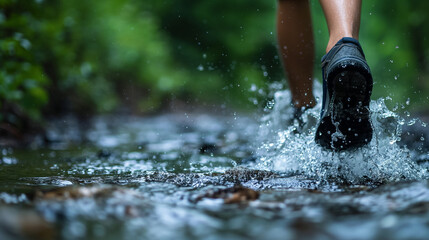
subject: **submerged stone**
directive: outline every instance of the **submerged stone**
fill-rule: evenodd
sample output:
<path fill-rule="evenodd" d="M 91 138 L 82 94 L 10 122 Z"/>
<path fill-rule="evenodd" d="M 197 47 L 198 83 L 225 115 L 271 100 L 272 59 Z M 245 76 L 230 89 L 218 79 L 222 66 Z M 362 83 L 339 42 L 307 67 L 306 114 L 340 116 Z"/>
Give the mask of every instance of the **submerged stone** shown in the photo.
<path fill-rule="evenodd" d="M 112 197 L 115 195 L 124 195 L 138 197 L 143 197 L 136 191 L 131 189 L 114 186 L 102 185 L 95 185 L 93 186 L 76 186 L 64 187 L 45 191 L 39 190 L 35 191 L 35 200 L 54 200 L 61 201 L 70 199 L 89 198 L 107 198 Z"/>
<path fill-rule="evenodd" d="M 30 210 L 13 209 L 9 208 L 1 207 L 0 210 L 0 239 L 23 239 L 46 240 L 57 239 L 57 234 L 54 228 L 54 225 L 46 221 L 42 216 L 35 212 Z"/>
<path fill-rule="evenodd" d="M 207 191 L 205 194 L 199 196 L 195 199 L 195 203 L 196 202 L 200 201 L 205 198 L 219 199 L 223 199 L 225 204 L 242 203 L 255 200 L 259 198 L 260 193 L 256 191 L 249 188 L 244 187 L 240 185 L 236 185 L 234 186 L 229 188 L 212 190 Z"/>
<path fill-rule="evenodd" d="M 202 143 L 199 149 L 200 153 L 201 154 L 205 154 L 216 153 L 218 150 L 218 146 L 216 144 L 212 143 Z"/>
<path fill-rule="evenodd" d="M 234 182 L 246 182 L 252 180 L 264 180 L 266 179 L 275 177 L 276 175 L 275 173 L 270 171 L 260 170 L 250 169 L 242 167 L 238 167 L 226 171 L 224 176 L 227 181 Z"/>

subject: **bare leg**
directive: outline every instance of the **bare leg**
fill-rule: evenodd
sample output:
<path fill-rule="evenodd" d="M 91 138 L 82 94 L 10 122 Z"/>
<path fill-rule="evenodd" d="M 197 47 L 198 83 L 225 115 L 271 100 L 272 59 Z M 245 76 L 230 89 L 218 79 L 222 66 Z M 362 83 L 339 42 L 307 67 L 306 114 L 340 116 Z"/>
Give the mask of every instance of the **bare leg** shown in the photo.
<path fill-rule="evenodd" d="M 292 100 L 295 107 L 313 107 L 315 104 L 312 88 L 314 59 L 314 44 L 310 9 L 308 0 L 279 0 L 277 15 L 277 33 L 279 48 L 283 65 L 286 72 L 292 96 Z"/>
<path fill-rule="evenodd" d="M 367 64 L 358 40 L 360 22 L 361 4 L 361 0 L 319 0 L 324 11 L 329 31 L 330 36 L 326 51 L 327 52 L 337 49 L 332 54 L 326 55 L 323 62 L 324 82 L 324 99 L 320 122 L 317 128 L 314 141 L 326 149 L 343 150 L 364 146 L 371 141 L 373 134 L 372 125 L 370 121 L 370 98 L 372 90 L 373 82 L 369 66 Z M 334 47 L 337 42 L 344 37 L 349 38 L 343 40 L 340 46 Z M 337 135 L 338 132 L 342 134 Z"/>
<path fill-rule="evenodd" d="M 326 19 L 328 26 L 330 38 L 327 47 L 326 52 L 328 52 L 341 38 L 346 37 L 350 37 L 354 38 L 358 40 L 359 30 L 360 25 L 361 5 L 361 0 L 319 0 L 325 14 Z"/>

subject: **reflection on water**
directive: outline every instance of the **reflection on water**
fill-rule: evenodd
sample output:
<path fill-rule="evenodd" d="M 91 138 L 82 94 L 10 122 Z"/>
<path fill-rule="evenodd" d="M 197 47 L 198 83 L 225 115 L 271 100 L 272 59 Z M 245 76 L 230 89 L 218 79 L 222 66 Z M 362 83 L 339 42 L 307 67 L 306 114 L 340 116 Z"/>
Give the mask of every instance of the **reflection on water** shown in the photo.
<path fill-rule="evenodd" d="M 370 146 L 351 152 L 333 153 L 322 150 L 312 142 L 320 106 L 305 113 L 306 125 L 300 134 L 295 133 L 295 126 L 286 126 L 290 101 L 288 92 L 278 91 L 275 96 L 271 109 L 261 120 L 235 116 L 218 116 L 203 114 L 175 114 L 150 117 L 101 117 L 93 119 L 88 126 L 83 127 L 72 118 L 51 123 L 48 146 L 35 144 L 34 149 L 1 149 L 0 168 L 0 239 L 81 239 L 222 239 L 408 239 L 426 239 L 429 234 L 429 198 L 427 130 L 421 120 L 403 119 L 385 107 L 383 100 L 373 101 L 371 105 L 375 134 Z"/>

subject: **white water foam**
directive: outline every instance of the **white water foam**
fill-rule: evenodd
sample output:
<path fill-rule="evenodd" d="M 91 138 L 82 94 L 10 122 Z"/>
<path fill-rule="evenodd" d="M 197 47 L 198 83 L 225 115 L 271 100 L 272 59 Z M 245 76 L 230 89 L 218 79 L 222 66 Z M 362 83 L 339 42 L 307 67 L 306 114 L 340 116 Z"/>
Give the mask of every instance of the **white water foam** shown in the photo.
<path fill-rule="evenodd" d="M 428 178 L 427 170 L 419 166 L 411 159 L 409 150 L 404 147 L 400 147 L 396 142 L 400 139 L 401 131 L 404 120 L 397 114 L 389 110 L 386 106 L 383 99 L 379 99 L 370 103 L 371 119 L 374 131 L 372 141 L 365 147 L 349 151 L 335 152 L 323 149 L 314 142 L 314 136 L 321 109 L 322 85 L 316 80 L 313 91 L 317 101 L 317 106 L 306 111 L 303 115 L 305 125 L 300 134 L 295 133 L 298 127 L 298 123 L 290 124 L 290 120 L 293 115 L 293 110 L 291 106 L 291 96 L 288 90 L 279 91 L 275 92 L 273 101 L 268 104 L 269 113 L 262 117 L 258 136 L 260 145 L 257 149 L 257 154 L 260 160 L 258 167 L 269 170 L 302 174 L 308 177 L 323 180 L 334 180 L 354 184 L 369 182 L 387 182 Z"/>

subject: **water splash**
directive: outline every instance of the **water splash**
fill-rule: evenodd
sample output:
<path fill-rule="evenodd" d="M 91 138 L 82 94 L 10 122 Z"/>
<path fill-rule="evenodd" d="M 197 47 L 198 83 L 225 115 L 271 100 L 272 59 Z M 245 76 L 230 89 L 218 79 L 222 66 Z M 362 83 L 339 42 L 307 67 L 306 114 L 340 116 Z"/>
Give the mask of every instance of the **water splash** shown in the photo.
<path fill-rule="evenodd" d="M 275 92 L 273 101 L 268 104 L 269 112 L 261 120 L 258 137 L 259 146 L 257 151 L 260 161 L 258 167 L 263 169 L 286 172 L 292 174 L 302 174 L 308 177 L 323 180 L 331 180 L 353 184 L 360 184 L 370 182 L 388 182 L 404 180 L 422 179 L 428 177 L 427 171 L 415 163 L 410 156 L 410 151 L 404 146 L 400 146 L 396 143 L 401 139 L 402 127 L 406 121 L 401 117 L 387 108 L 383 98 L 370 102 L 371 117 L 374 133 L 372 141 L 366 146 L 355 150 L 339 152 L 324 150 L 314 142 L 314 136 L 321 108 L 322 90 L 321 84 L 316 81 L 313 91 L 318 103 L 314 108 L 306 111 L 303 116 L 304 126 L 300 133 L 296 133 L 299 127 L 296 122 L 291 124 L 291 118 L 293 114 L 293 109 L 291 105 L 291 93 L 287 90 Z M 413 124 L 417 121 L 409 121 L 408 124 Z"/>

